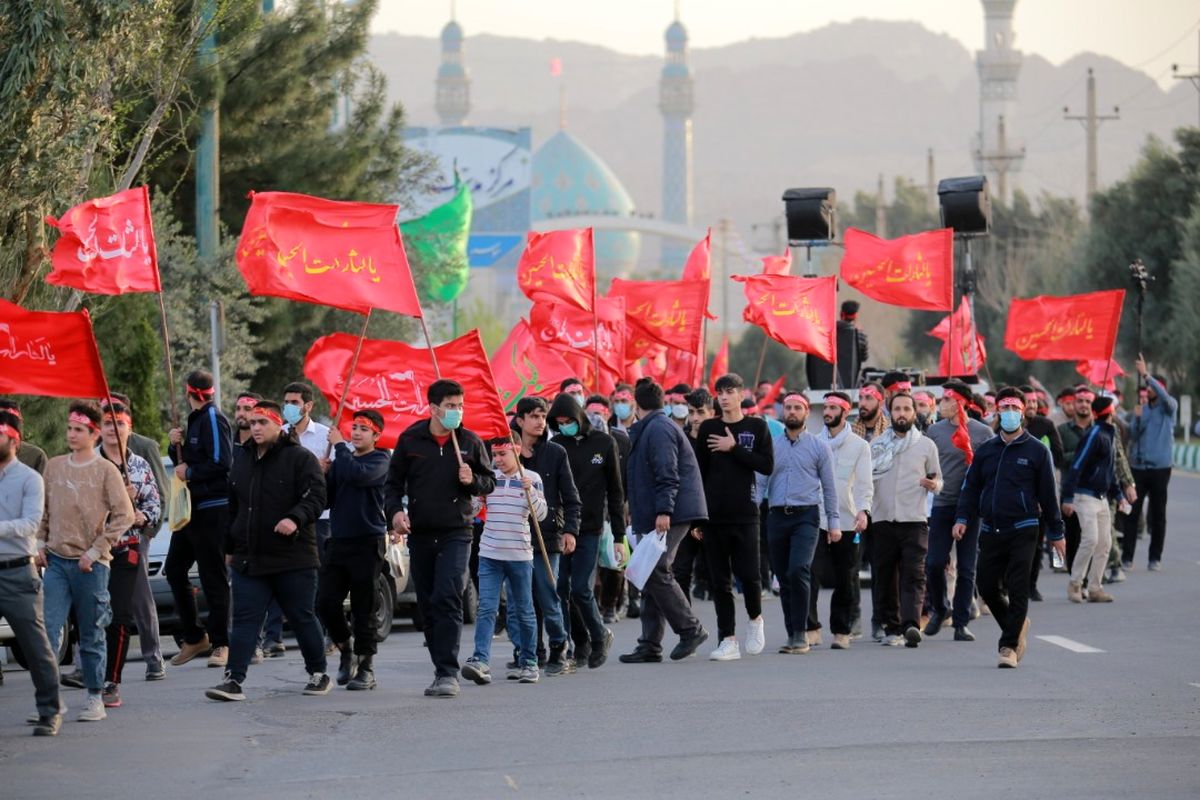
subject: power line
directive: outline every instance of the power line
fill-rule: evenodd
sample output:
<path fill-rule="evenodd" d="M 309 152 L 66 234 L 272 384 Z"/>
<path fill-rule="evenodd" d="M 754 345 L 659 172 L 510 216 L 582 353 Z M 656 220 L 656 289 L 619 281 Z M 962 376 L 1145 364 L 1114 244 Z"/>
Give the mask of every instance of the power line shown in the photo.
<path fill-rule="evenodd" d="M 1200 19 L 1197 19 L 1180 37 L 1154 56 L 1131 66 L 1135 68 L 1141 67 L 1165 55 L 1171 50 L 1181 43 L 1195 30 L 1200 26 Z"/>

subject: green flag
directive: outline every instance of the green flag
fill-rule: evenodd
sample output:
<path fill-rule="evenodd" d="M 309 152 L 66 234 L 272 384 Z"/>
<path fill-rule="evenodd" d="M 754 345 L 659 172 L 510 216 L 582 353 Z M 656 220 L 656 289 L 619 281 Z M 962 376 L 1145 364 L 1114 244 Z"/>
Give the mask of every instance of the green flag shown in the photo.
<path fill-rule="evenodd" d="M 472 215 L 472 198 L 468 185 L 460 181 L 454 197 L 446 203 L 436 207 L 424 216 L 400 224 L 400 229 L 408 258 L 420 280 L 422 295 L 435 302 L 446 303 L 455 299 L 466 286 L 469 278 L 468 241 Z"/>

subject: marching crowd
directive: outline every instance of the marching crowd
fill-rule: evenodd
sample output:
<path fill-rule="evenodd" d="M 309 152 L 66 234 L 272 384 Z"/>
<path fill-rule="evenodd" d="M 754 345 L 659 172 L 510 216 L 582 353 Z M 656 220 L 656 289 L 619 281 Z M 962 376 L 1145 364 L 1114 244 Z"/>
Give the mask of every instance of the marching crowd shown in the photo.
<path fill-rule="evenodd" d="M 590 397 L 579 379 L 566 379 L 553 401 L 525 396 L 514 407 L 511 439 L 484 441 L 461 424 L 469 399 L 453 379 L 428 386 L 429 417 L 404 429 L 391 453 L 377 447 L 386 421 L 376 410 L 354 411 L 349 439 L 312 418 L 313 390 L 304 383 L 288 384 L 279 403 L 246 391 L 236 399 L 232 424 L 215 404 L 212 375 L 198 369 L 187 376 L 188 421 L 168 434 L 175 475 L 167 477 L 156 441 L 136 433 L 126 396 L 72 402 L 65 423 L 67 454 L 53 458 L 23 439 L 20 406 L 0 400 L 0 610 L 24 650 L 36 691 L 35 735 L 56 735 L 66 709 L 59 683 L 85 690 L 78 720 L 97 721 L 122 702 L 120 693 L 132 632 L 138 633 L 148 681 L 166 676 L 145 555 L 170 506 L 172 485 L 188 487 L 187 520 L 172 534 L 165 570 L 179 615 L 182 641 L 174 667 L 202 658 L 225 673 L 207 697 L 240 702 L 250 666 L 283 651 L 282 620 L 291 624 L 308 673 L 305 695 L 375 688 L 373 605 L 389 539 L 407 544 L 424 637 L 435 674 L 426 696 L 457 697 L 460 677 L 481 685 L 491 683 L 493 635 L 506 627 L 513 650 L 504 677 L 525 684 L 606 664 L 614 637 L 609 626 L 625 616 L 640 621 L 638 644 L 621 663 L 662 662 L 667 625 L 678 638 L 668 658 L 687 659 L 711 638 L 691 607 L 697 597 L 713 600 L 718 626 L 709 659 L 727 661 L 762 653 L 771 640 L 781 654 L 805 654 L 823 641 L 818 599 L 822 581 L 830 583 L 829 647 L 843 651 L 865 634 L 858 573 L 864 562 L 871 571 L 870 637 L 884 645 L 914 648 L 949 626 L 955 641 L 974 641 L 969 622 L 989 612 L 999 626 L 998 667 L 1016 668 L 1026 652 L 1030 601 L 1040 601 L 1039 580 L 1045 554 L 1056 572 L 1067 572 L 1070 602 L 1112 603 L 1104 585 L 1123 581 L 1133 562 L 1145 505 L 1149 571 L 1162 563 L 1176 400 L 1138 358 L 1142 392 L 1127 412 L 1118 395 L 1069 386 L 1054 399 L 1029 385 L 980 394 L 952 379 L 935 398 L 897 371 L 859 388 L 857 414 L 847 392 L 824 392 L 820 424 L 809 424 L 810 396 L 796 391 L 768 398 L 769 383 L 750 390 L 736 373 L 717 378 L 714 391 L 645 380 Z M 69 616 L 79 631 L 79 670 L 60 677 L 55 656 Z M 470 656 L 460 661 L 466 581 L 476 581 L 479 604 Z M 624 578 L 628 537 L 661 554 L 635 583 Z M 785 631 L 766 630 L 762 601 L 778 594 Z M 203 624 L 188 573 L 195 565 L 208 606 Z M 739 638 L 738 593 L 747 617 Z"/>

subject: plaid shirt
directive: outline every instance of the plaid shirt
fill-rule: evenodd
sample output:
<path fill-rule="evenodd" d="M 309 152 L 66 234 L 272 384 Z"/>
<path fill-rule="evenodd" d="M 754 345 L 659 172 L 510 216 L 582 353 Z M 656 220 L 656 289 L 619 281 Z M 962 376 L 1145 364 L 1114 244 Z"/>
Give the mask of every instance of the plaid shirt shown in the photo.
<path fill-rule="evenodd" d="M 890 420 L 880 411 L 877 415 L 874 424 L 868 428 L 861 420 L 857 418 L 852 422 L 851 427 L 853 433 L 869 442 L 878 436 L 890 427 Z"/>

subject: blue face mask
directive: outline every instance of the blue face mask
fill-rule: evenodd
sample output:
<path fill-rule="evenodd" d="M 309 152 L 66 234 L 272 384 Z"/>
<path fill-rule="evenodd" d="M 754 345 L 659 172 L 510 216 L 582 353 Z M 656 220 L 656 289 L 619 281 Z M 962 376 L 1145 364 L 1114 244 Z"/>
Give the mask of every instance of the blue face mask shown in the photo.
<path fill-rule="evenodd" d="M 632 412 L 631 404 L 624 402 L 618 402 L 614 404 L 613 409 L 616 416 L 619 420 L 623 420 L 629 417 Z"/>
<path fill-rule="evenodd" d="M 560 423 L 558 427 L 561 434 L 567 437 L 573 437 L 577 435 L 579 431 L 579 424 L 576 422 L 570 422 L 566 423 Z"/>
<path fill-rule="evenodd" d="M 461 426 L 463 417 L 463 413 L 461 409 L 453 409 L 442 412 L 441 419 L 441 423 L 447 430 L 455 430 Z"/>
<path fill-rule="evenodd" d="M 1024 418 L 1024 414 L 1019 410 L 1007 410 L 999 412 L 1000 426 L 1004 432 L 1011 433 L 1016 431 L 1020 428 Z"/>
<path fill-rule="evenodd" d="M 586 400 L 585 394 L 579 393 L 577 394 L 573 393 L 569 395 L 574 399 L 575 399 L 579 406 L 581 407 L 585 406 Z"/>
<path fill-rule="evenodd" d="M 300 406 L 292 404 L 284 404 L 282 410 L 285 421 L 292 425 L 296 424 L 303 418 L 303 413 Z"/>

